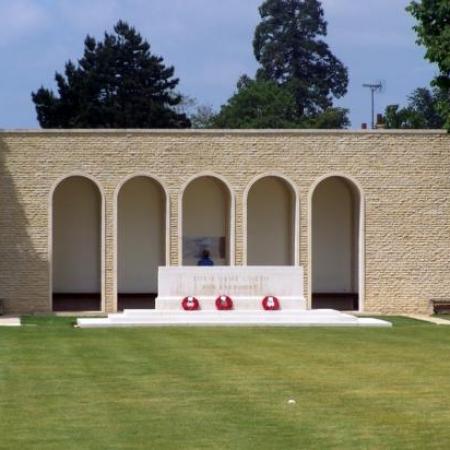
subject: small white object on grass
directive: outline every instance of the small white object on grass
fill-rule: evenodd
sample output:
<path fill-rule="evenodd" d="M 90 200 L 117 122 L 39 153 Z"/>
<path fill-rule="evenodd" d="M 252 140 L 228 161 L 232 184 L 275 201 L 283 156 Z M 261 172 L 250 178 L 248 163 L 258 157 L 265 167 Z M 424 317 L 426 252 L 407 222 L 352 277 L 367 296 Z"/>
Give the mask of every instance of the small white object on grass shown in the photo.
<path fill-rule="evenodd" d="M 292 399 L 289 399 L 288 402 L 288 404 L 292 405 L 296 404 L 296 400 Z"/>

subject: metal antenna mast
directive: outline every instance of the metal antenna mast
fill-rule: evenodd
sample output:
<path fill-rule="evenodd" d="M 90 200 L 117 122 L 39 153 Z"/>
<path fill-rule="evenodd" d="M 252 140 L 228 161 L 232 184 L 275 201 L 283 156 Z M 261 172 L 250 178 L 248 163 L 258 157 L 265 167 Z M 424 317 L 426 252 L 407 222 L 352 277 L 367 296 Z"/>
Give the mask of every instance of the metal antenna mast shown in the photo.
<path fill-rule="evenodd" d="M 383 85 L 380 81 L 376 83 L 371 83 L 363 84 L 363 87 L 368 88 L 371 90 L 371 123 L 372 129 L 375 129 L 375 93 L 381 91 L 383 87 Z"/>

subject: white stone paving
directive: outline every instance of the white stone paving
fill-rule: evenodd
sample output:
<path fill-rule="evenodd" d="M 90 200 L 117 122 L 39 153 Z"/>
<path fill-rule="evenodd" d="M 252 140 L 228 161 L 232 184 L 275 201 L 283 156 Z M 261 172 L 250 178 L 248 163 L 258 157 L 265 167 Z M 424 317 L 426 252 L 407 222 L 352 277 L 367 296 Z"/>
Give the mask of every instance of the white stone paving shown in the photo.
<path fill-rule="evenodd" d="M 287 311 L 191 311 L 193 312 L 181 311 L 137 310 L 126 310 L 122 313 L 109 314 L 107 318 L 79 318 L 76 323 L 82 328 L 131 327 L 193 326 L 269 326 L 292 327 L 314 327 L 318 326 L 333 327 L 392 327 L 391 322 L 370 318 L 359 318 L 355 316 L 333 310 L 313 310 L 309 311 L 301 310 L 295 311 L 291 310 Z"/>
<path fill-rule="evenodd" d="M 20 318 L 1 318 L 0 316 L 0 327 L 19 327 L 21 326 L 21 322 Z"/>

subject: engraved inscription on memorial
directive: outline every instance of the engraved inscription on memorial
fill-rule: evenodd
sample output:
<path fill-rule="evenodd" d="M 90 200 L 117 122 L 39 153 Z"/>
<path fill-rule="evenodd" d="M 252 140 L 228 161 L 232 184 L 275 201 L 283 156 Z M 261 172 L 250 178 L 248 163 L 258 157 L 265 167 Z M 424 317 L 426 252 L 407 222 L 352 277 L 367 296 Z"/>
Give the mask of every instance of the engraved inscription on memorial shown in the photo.
<path fill-rule="evenodd" d="M 217 295 L 217 293 L 223 293 L 254 296 L 266 291 L 269 289 L 269 277 L 266 275 L 252 275 L 245 277 L 236 275 L 212 274 L 193 275 L 193 291 L 201 295 Z"/>
<path fill-rule="evenodd" d="M 196 297 L 200 301 L 201 310 L 216 310 L 215 301 L 218 296 L 225 295 L 233 299 L 234 310 L 260 310 L 262 300 L 268 296 L 275 296 L 281 301 L 281 310 L 298 309 L 306 309 L 306 304 L 303 293 L 303 267 L 277 266 L 273 267 L 261 266 L 249 266 L 205 267 L 184 266 L 180 267 L 159 267 L 159 293 L 156 302 L 156 310 L 180 310 L 180 300 L 188 296 Z"/>
<path fill-rule="evenodd" d="M 250 297 L 258 297 L 268 295 L 303 296 L 303 272 L 301 267 L 254 267 L 250 266 L 240 267 L 199 267 L 188 266 L 184 267 L 161 267 L 159 275 L 159 296 L 182 296 L 190 295 L 215 297 L 219 295 L 228 295 Z"/>

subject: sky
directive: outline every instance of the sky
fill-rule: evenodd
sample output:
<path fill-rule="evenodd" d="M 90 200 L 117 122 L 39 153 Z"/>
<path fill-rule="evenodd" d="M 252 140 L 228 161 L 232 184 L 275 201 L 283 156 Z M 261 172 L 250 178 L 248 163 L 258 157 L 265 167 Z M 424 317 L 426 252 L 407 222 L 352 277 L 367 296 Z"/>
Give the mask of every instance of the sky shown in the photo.
<path fill-rule="evenodd" d="M 243 74 L 254 75 L 257 65 L 253 54 L 252 41 L 255 28 L 259 21 L 258 7 L 263 0 L 6 0 L 0 0 L 0 15 L 2 22 L 0 29 L 0 129 L 39 128 L 30 94 L 41 86 L 55 89 L 54 73 L 63 71 L 66 60 L 76 61 L 82 56 L 84 39 L 87 33 L 101 40 L 105 30 L 111 31 L 114 24 L 121 19 L 133 25 L 151 45 L 152 52 L 163 57 L 166 64 L 175 66 L 175 74 L 180 79 L 179 90 L 202 104 L 218 108 L 233 94 L 238 78 Z M 362 122 L 370 122 L 370 94 L 361 84 L 382 80 L 385 84 L 385 91 L 376 97 L 376 112 L 383 112 L 387 104 L 405 104 L 408 95 L 417 87 L 428 86 L 437 69 L 424 59 L 425 50 L 415 44 L 414 21 L 405 10 L 409 0 L 322 0 L 329 29 L 326 40 L 334 53 L 349 69 L 350 82 L 347 96 L 336 101 L 336 105 L 349 108 L 353 128 L 359 128 Z"/>

